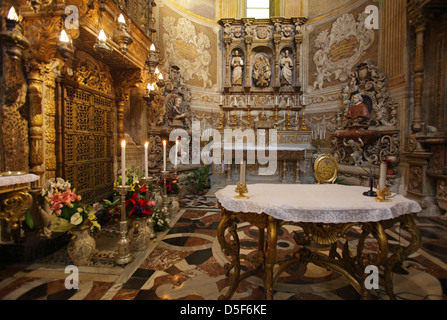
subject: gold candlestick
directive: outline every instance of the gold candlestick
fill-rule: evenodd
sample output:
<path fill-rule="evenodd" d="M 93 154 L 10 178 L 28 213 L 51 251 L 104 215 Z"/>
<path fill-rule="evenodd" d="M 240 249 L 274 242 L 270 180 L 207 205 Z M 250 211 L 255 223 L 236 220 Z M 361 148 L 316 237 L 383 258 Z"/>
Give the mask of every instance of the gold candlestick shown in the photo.
<path fill-rule="evenodd" d="M 232 129 L 237 129 L 238 125 L 237 116 L 236 109 L 237 111 L 237 107 L 235 104 L 234 108 L 234 112 L 233 119 Z"/>
<path fill-rule="evenodd" d="M 239 182 L 235 190 L 239 195 L 234 197 L 236 199 L 249 199 L 249 197 L 244 195 L 249 192 L 248 191 L 247 184 L 245 183 Z"/>
<path fill-rule="evenodd" d="M 280 128 L 278 126 L 278 105 L 275 105 L 275 123 L 273 128 L 276 129 Z"/>
<path fill-rule="evenodd" d="M 127 237 L 127 222 L 126 215 L 125 198 L 131 187 L 127 185 L 116 186 L 116 190 L 117 190 L 121 197 L 121 210 L 120 233 L 120 238 L 117 245 L 118 247 L 118 251 L 115 258 L 115 262 L 120 265 L 129 263 L 131 260 L 130 247 L 130 243 Z"/>
<path fill-rule="evenodd" d="M 303 105 L 303 111 L 301 124 L 300 129 L 301 131 L 305 131 L 308 130 L 308 129 L 305 122 L 305 108 Z"/>
<path fill-rule="evenodd" d="M 219 126 L 218 124 L 217 130 L 222 130 L 224 129 L 223 118 L 223 106 L 221 103 L 220 107 L 219 122 Z"/>
<path fill-rule="evenodd" d="M 386 185 L 383 189 L 379 189 L 379 186 L 377 186 L 377 190 L 376 191 L 377 197 L 374 199 L 378 202 L 391 202 L 391 200 L 385 198 L 391 196 L 391 192 L 389 190 L 387 186 Z"/>
<path fill-rule="evenodd" d="M 251 122 L 250 109 L 250 105 L 247 105 L 248 110 L 247 111 L 247 128 L 250 129 L 251 129 Z"/>
<path fill-rule="evenodd" d="M 290 120 L 290 106 L 288 106 L 288 110 L 286 118 L 285 130 L 289 131 L 292 130 Z"/>

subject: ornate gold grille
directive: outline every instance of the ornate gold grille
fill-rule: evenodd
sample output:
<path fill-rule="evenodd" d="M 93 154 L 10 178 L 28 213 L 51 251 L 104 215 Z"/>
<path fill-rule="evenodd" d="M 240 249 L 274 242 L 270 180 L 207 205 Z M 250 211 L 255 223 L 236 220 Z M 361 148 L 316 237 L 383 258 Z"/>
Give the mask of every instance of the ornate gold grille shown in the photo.
<path fill-rule="evenodd" d="M 113 192 L 114 174 L 113 168 L 114 146 L 114 129 L 115 107 L 113 98 L 105 96 L 79 88 L 74 88 L 64 84 L 63 91 L 63 106 L 62 110 L 63 132 L 62 139 L 63 173 L 64 179 L 68 180 L 82 197 L 84 203 L 92 203 L 111 196 Z"/>

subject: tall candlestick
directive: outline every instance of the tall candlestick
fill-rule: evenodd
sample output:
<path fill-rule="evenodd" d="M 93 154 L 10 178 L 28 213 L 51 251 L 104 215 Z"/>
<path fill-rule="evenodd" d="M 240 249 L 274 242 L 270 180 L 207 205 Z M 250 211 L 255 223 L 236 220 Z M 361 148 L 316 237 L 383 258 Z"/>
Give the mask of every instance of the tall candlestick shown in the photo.
<path fill-rule="evenodd" d="M 384 162 L 382 162 L 380 166 L 379 186 L 379 189 L 382 190 L 386 185 L 386 178 L 387 164 Z"/>
<path fill-rule="evenodd" d="M 125 178 L 126 177 L 125 172 L 125 153 L 126 141 L 124 140 L 122 140 L 121 145 L 121 178 L 122 182 L 121 184 L 123 187 L 126 183 Z"/>
<path fill-rule="evenodd" d="M 178 150 L 178 140 L 176 140 L 175 151 L 175 161 L 174 165 L 177 166 L 177 162 Z"/>
<path fill-rule="evenodd" d="M 149 143 L 147 141 L 145 144 L 145 177 L 148 177 L 148 147 Z"/>
<path fill-rule="evenodd" d="M 163 171 L 166 171 L 166 140 L 163 140 Z"/>

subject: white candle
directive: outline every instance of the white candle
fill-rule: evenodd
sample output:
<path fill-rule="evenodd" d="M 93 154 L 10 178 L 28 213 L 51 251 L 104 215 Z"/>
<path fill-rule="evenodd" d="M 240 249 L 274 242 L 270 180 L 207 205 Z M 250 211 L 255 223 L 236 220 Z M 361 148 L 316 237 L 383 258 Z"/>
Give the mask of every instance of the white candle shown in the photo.
<path fill-rule="evenodd" d="M 145 144 L 145 177 L 148 177 L 148 147 L 149 143 L 147 141 Z"/>
<path fill-rule="evenodd" d="M 163 171 L 166 171 L 166 140 L 163 140 Z"/>
<path fill-rule="evenodd" d="M 382 162 L 380 166 L 379 186 L 379 189 L 382 190 L 386 185 L 386 178 L 387 164 L 384 162 Z"/>
<path fill-rule="evenodd" d="M 278 105 L 278 96 L 276 96 L 275 99 L 275 104 Z"/>
<path fill-rule="evenodd" d="M 241 164 L 240 181 L 240 182 L 244 184 L 245 182 L 245 177 L 246 165 L 244 160 L 242 160 Z"/>
<path fill-rule="evenodd" d="M 177 163 L 178 148 L 178 140 L 176 140 L 175 151 L 175 163 L 174 163 L 176 167 Z"/>
<path fill-rule="evenodd" d="M 121 174 L 122 186 L 124 186 L 126 181 L 125 176 L 126 178 L 125 171 L 125 153 L 126 141 L 124 140 L 122 140 L 121 145 Z"/>

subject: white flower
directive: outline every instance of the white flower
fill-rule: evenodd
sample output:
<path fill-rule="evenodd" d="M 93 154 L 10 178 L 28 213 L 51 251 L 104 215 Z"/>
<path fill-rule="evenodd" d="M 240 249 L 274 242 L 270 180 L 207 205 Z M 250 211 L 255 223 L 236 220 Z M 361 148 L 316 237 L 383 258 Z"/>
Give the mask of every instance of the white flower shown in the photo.
<path fill-rule="evenodd" d="M 79 208 L 77 212 L 71 216 L 70 223 L 74 225 L 78 225 L 82 222 L 82 218 L 79 212 Z"/>

